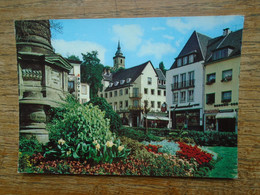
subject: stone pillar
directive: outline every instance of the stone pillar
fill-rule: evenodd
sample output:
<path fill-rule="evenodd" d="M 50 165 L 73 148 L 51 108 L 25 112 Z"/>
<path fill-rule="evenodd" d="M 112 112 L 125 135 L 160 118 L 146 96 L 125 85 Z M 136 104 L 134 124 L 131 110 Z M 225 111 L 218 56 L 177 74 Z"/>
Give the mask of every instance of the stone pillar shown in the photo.
<path fill-rule="evenodd" d="M 54 53 L 50 39 L 51 36 L 50 31 L 50 25 L 48 20 L 43 20 L 41 21 L 16 21 L 16 39 L 18 66 L 19 90 L 19 101 L 20 123 L 20 135 L 29 137 L 33 135 L 41 142 L 44 143 L 48 142 L 48 132 L 46 129 L 46 110 L 51 107 L 57 106 L 57 103 L 62 101 L 62 100 L 68 92 L 68 75 L 69 71 L 72 67 L 68 61 L 61 56 Z"/>

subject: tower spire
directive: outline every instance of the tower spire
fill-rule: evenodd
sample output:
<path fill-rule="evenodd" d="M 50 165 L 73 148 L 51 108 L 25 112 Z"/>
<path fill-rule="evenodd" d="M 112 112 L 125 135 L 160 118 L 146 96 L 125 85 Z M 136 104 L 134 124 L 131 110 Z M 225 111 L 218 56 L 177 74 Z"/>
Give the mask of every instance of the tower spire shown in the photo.
<path fill-rule="evenodd" d="M 114 64 L 114 69 L 125 68 L 125 57 L 124 57 L 122 52 L 121 50 L 120 41 L 118 41 L 118 45 L 117 50 L 114 57 L 113 56 Z"/>
<path fill-rule="evenodd" d="M 121 51 L 120 41 L 118 41 L 118 45 L 117 50 L 115 54 L 115 56 L 123 56 L 123 53 Z"/>

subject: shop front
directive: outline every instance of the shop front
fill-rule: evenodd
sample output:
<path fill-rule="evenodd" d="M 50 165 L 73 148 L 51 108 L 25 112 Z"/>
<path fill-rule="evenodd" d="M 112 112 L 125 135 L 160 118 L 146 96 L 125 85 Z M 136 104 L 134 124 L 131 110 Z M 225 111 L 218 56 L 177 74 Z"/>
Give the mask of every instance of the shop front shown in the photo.
<path fill-rule="evenodd" d="M 205 121 L 204 126 L 204 131 L 210 131 L 229 132 L 237 132 L 237 112 L 232 110 L 223 111 L 215 110 L 207 110 L 209 111 L 205 111 L 204 120 Z"/>
<path fill-rule="evenodd" d="M 200 109 L 193 109 L 195 110 L 191 110 L 177 111 L 173 112 L 172 116 L 173 126 L 174 129 L 181 129 L 198 130 L 202 130 L 202 125 L 200 125 Z"/>

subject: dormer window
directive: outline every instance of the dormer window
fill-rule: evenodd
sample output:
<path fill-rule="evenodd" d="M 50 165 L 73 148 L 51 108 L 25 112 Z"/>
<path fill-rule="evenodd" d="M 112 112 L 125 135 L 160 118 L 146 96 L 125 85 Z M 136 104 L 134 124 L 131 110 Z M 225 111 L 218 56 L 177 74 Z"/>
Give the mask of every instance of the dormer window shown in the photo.
<path fill-rule="evenodd" d="M 125 80 L 120 80 L 120 85 L 123 85 L 125 82 Z"/>
<path fill-rule="evenodd" d="M 117 81 L 115 81 L 114 84 L 116 86 L 120 83 Z"/>
<path fill-rule="evenodd" d="M 129 83 L 130 83 L 131 79 L 132 78 L 127 78 L 126 82 Z"/>
<path fill-rule="evenodd" d="M 233 50 L 232 48 L 221 48 L 223 49 L 219 49 L 213 52 L 213 60 L 216 60 L 228 57 L 231 53 Z"/>
<path fill-rule="evenodd" d="M 111 83 L 110 82 L 109 87 L 112 87 L 113 85 L 113 83 Z"/>
<path fill-rule="evenodd" d="M 189 63 L 193 63 L 194 61 L 194 54 L 190 54 L 192 55 L 189 55 Z"/>
<path fill-rule="evenodd" d="M 183 65 L 186 65 L 188 62 L 188 56 L 184 56 L 186 57 L 183 57 Z"/>
<path fill-rule="evenodd" d="M 180 59 L 177 59 L 177 67 L 180 67 L 182 64 L 182 58 L 178 58 Z"/>

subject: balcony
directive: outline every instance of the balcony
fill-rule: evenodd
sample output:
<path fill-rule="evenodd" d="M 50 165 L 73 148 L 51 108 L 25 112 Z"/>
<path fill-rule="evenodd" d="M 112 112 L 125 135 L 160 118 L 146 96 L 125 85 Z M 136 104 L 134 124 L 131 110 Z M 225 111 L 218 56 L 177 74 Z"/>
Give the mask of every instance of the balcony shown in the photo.
<path fill-rule="evenodd" d="M 142 98 L 142 94 L 140 93 L 130 93 L 129 96 L 129 98 L 137 99 L 141 99 Z"/>
<path fill-rule="evenodd" d="M 142 111 L 143 109 L 143 107 L 139 106 L 132 106 L 134 105 L 128 107 L 129 112 L 130 111 Z"/>
<path fill-rule="evenodd" d="M 194 80 L 189 80 L 185 81 L 172 84 L 171 85 L 172 90 L 176 90 L 180 89 L 189 88 L 195 87 L 195 80 L 193 79 Z"/>

